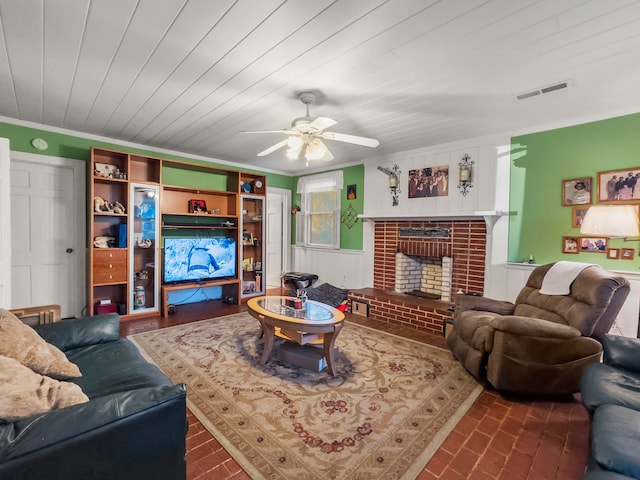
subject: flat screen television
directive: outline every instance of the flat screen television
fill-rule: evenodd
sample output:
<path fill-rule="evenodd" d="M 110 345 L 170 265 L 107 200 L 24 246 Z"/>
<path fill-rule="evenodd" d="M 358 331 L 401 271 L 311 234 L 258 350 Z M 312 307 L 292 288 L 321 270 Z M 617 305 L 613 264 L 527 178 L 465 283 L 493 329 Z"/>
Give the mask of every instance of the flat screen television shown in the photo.
<path fill-rule="evenodd" d="M 214 279 L 236 278 L 237 273 L 236 238 L 216 237 L 214 238 L 165 238 L 164 243 L 163 279 L 164 283 L 191 281 L 202 281 Z"/>

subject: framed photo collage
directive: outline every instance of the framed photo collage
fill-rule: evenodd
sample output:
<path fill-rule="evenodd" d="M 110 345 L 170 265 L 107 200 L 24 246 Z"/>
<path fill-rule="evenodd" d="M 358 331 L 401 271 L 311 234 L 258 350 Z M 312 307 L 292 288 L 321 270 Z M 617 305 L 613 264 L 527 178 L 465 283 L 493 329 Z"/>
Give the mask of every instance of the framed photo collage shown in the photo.
<path fill-rule="evenodd" d="M 627 169 L 598 172 L 596 179 L 597 183 L 596 198 L 598 204 L 640 204 L 640 166 Z M 593 182 L 591 177 L 572 178 L 562 181 L 562 206 L 572 207 L 571 224 L 572 228 L 580 228 L 589 207 L 592 203 Z M 562 253 L 573 254 L 585 252 L 606 254 L 608 259 L 615 259 L 632 260 L 635 256 L 635 248 L 608 248 L 608 237 L 587 237 L 576 235 L 576 236 L 562 236 Z"/>

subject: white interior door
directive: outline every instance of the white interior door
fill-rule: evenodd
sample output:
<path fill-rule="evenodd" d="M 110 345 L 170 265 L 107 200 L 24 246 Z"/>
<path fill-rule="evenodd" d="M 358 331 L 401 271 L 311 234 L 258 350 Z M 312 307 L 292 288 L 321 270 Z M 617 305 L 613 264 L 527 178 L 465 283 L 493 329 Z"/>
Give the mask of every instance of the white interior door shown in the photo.
<path fill-rule="evenodd" d="M 11 164 L 11 222 L 12 266 L 11 275 L 12 291 L 11 302 L 13 308 L 51 304 L 60 304 L 62 317 L 79 316 L 82 312 L 86 296 L 84 289 L 84 224 L 86 199 L 84 193 L 84 162 L 25 154 L 13 152 Z"/>
<path fill-rule="evenodd" d="M 267 192 L 266 208 L 267 212 L 266 224 L 267 234 L 265 279 L 267 286 L 278 287 L 281 285 L 281 275 L 288 270 L 289 256 L 290 222 L 287 214 L 290 210 L 291 198 L 291 193 L 289 190 L 274 188 L 269 188 Z"/>
<path fill-rule="evenodd" d="M 10 225 L 10 144 L 8 139 L 4 138 L 0 138 L 0 307 L 8 309 L 13 308 L 11 302 L 11 238 L 9 229 L 1 226 Z"/>

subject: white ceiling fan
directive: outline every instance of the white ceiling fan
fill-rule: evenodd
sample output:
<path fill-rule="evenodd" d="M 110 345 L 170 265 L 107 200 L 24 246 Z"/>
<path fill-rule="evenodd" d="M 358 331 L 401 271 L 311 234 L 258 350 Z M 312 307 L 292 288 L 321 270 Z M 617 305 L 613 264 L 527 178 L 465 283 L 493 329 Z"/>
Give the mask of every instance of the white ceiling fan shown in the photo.
<path fill-rule="evenodd" d="M 312 92 L 302 92 L 298 97 L 306 107 L 306 116 L 293 119 L 290 129 L 280 130 L 248 131 L 238 132 L 243 134 L 268 133 L 278 133 L 288 135 L 288 138 L 273 145 L 257 154 L 257 156 L 265 156 L 283 147 L 288 146 L 287 155 L 288 159 L 297 160 L 302 154 L 307 162 L 314 160 L 329 161 L 335 159 L 322 140 L 323 139 L 339 141 L 374 148 L 379 145 L 379 141 L 375 139 L 364 137 L 333 132 L 324 132 L 325 129 L 338 123 L 329 117 L 312 117 L 309 113 L 309 105 L 316 101 L 316 94 Z"/>

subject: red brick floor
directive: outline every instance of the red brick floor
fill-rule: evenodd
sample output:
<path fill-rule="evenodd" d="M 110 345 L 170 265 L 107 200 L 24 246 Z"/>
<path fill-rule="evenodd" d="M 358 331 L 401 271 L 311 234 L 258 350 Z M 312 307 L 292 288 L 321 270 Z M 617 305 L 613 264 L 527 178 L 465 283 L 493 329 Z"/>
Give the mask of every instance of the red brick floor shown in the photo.
<path fill-rule="evenodd" d="M 189 428 L 187 436 L 187 479 L 191 480 L 200 479 L 228 479 L 241 480 L 250 478 L 242 469 L 235 460 L 233 460 L 216 439 L 208 432 L 191 412 L 188 412 Z"/>
<path fill-rule="evenodd" d="M 523 400 L 510 400 L 493 391 L 485 390 L 442 445 L 418 478 L 422 480 L 443 479 L 452 480 L 456 479 L 563 480 L 576 480 L 582 477 L 587 461 L 589 430 L 589 421 L 587 413 L 578 401 L 570 399 L 565 401 Z"/>
<path fill-rule="evenodd" d="M 549 399 L 505 396 L 491 390 L 485 389 L 417 478 L 421 480 L 443 479 L 448 480 L 468 479 L 477 480 L 579 480 L 585 471 L 589 446 L 589 421 L 587 413 L 576 398 Z M 189 428 L 187 439 L 187 480 L 227 479 L 242 480 L 250 478 L 194 416 L 188 412 Z M 123 322 L 122 335 L 183 323 L 197 319 L 191 310 L 187 308 L 167 320 L 157 319 Z M 412 329 L 394 327 L 366 318 L 352 315 L 349 320 L 442 347 L 444 343 L 442 337 L 418 333 Z M 245 309 L 247 307 L 225 307 L 223 314 Z"/>

